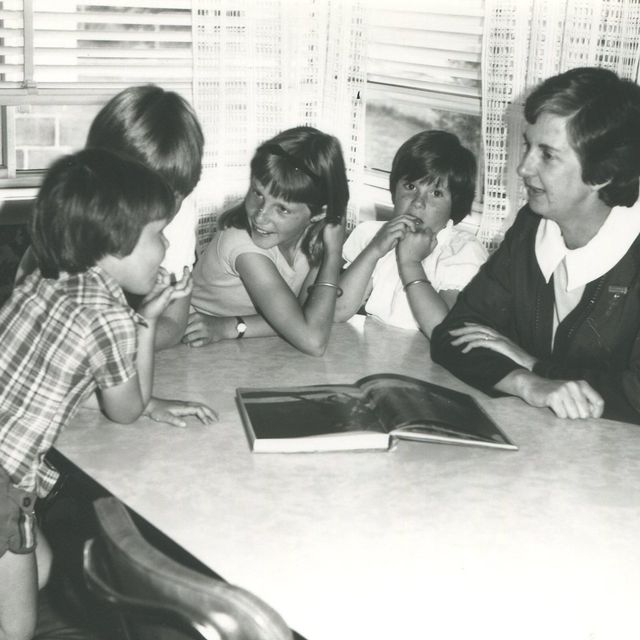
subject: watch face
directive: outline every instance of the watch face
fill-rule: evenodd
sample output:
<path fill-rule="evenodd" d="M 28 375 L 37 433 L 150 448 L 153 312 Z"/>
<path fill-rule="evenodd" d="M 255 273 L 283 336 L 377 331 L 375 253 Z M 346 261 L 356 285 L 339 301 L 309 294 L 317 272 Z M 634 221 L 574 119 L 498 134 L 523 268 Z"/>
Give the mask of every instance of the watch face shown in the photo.
<path fill-rule="evenodd" d="M 236 326 L 237 338 L 241 338 L 244 334 L 247 328 L 246 324 L 242 318 L 238 316 L 236 319 Z"/>

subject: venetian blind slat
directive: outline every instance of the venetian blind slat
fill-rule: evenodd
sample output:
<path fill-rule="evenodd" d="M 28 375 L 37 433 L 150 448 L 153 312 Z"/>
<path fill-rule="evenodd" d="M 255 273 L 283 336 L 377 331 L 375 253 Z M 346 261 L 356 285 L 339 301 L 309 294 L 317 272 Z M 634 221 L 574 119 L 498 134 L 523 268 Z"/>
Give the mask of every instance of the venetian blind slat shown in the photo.
<path fill-rule="evenodd" d="M 2 56 L 0 72 L 0 86 L 15 88 L 24 83 L 30 92 L 58 87 L 68 87 L 80 84 L 122 86 L 139 83 L 168 81 L 188 86 L 192 77 L 191 48 L 192 33 L 190 0 L 111 0 L 93 4 L 67 0 L 46 1 L 33 0 L 33 31 L 25 38 L 22 0 L 4 0 L 0 20 L 0 36 L 2 40 Z M 25 77 L 24 43 L 31 47 L 33 64 L 32 77 Z"/>
<path fill-rule="evenodd" d="M 407 88 L 480 98 L 481 93 L 480 72 L 483 22 L 482 1 L 440 3 L 432 2 L 410 2 L 403 0 L 394 8 L 372 7 L 369 12 L 368 81 Z"/>

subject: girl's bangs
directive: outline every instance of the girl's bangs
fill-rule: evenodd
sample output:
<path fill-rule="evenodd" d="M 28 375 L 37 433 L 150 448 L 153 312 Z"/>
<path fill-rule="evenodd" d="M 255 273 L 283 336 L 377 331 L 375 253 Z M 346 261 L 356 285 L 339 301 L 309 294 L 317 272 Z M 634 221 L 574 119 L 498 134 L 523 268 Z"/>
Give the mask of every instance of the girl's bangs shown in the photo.
<path fill-rule="evenodd" d="M 255 157 L 250 165 L 253 178 L 260 182 L 269 192 L 274 197 L 292 203 L 303 203 L 309 206 L 321 206 L 325 204 L 320 197 L 319 190 L 312 179 L 303 172 L 289 165 L 286 161 L 275 156 L 270 155 L 265 157 Z"/>
<path fill-rule="evenodd" d="M 405 179 L 411 182 L 424 182 L 428 185 L 432 185 L 436 187 L 448 187 L 449 179 L 449 173 L 445 171 L 440 172 L 436 171 L 434 167 L 431 167 L 431 170 L 426 173 L 421 171 L 417 171 L 406 176 Z"/>
<path fill-rule="evenodd" d="M 416 152 L 410 155 L 405 156 L 404 160 L 398 168 L 398 175 L 412 182 L 421 181 L 425 181 L 430 184 L 437 186 L 448 183 L 451 172 L 451 162 L 443 157 L 439 157 L 435 151 L 427 150 L 422 150 L 420 153 Z M 402 170 L 406 168 L 406 173 Z"/>

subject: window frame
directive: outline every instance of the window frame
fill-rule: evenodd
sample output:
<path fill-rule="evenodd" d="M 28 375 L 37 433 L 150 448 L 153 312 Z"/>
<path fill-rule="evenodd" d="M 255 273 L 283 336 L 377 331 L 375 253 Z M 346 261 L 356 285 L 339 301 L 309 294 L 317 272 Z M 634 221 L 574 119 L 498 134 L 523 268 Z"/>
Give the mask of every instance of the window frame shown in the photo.
<path fill-rule="evenodd" d="M 17 170 L 17 146 L 15 120 L 15 109 L 25 105 L 71 106 L 84 105 L 98 107 L 104 104 L 119 91 L 131 84 L 157 83 L 170 90 L 189 96 L 192 91 L 193 75 L 179 81 L 151 77 L 145 80 L 92 82 L 44 82 L 38 83 L 34 80 L 35 68 L 35 53 L 34 0 L 22 0 L 22 9 L 13 9 L 22 13 L 22 57 L 23 82 L 0 80 L 0 199 L 20 199 L 34 197 L 45 173 L 45 169 Z M 159 7 L 149 0 L 113 0 L 105 5 L 120 8 L 164 9 L 166 5 Z M 190 0 L 171 0 L 171 11 L 187 10 L 190 6 Z M 44 13 L 65 13 L 47 9 Z M 146 24 L 144 17 L 139 24 Z M 191 32 L 190 49 L 193 41 Z"/>
<path fill-rule="evenodd" d="M 481 98 L 469 96 L 455 96 L 398 85 L 388 85 L 368 80 L 366 90 L 368 99 L 371 93 L 386 96 L 399 96 L 404 98 L 409 97 L 425 107 L 450 110 L 477 116 L 481 118 Z M 386 218 L 392 212 L 393 206 L 389 189 L 389 171 L 365 166 L 363 191 L 365 196 L 365 201 L 370 204 L 364 208 L 362 219 L 376 218 Z M 477 158 L 478 168 L 476 188 L 476 193 L 469 218 L 465 223 L 470 225 L 471 229 L 476 229 L 479 224 L 479 217 L 482 213 L 483 193 L 483 158 L 481 154 Z M 464 104 L 464 109 L 458 108 Z"/>

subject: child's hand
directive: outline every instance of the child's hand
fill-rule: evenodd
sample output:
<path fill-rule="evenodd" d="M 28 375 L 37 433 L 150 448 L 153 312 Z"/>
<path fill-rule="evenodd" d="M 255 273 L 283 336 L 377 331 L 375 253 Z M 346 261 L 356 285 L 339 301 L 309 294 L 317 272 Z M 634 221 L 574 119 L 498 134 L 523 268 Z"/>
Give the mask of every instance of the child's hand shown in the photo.
<path fill-rule="evenodd" d="M 191 274 L 188 268 L 184 267 L 181 279 L 176 282 L 172 282 L 172 276 L 163 268 L 159 268 L 155 286 L 144 298 L 138 310 L 143 317 L 149 320 L 157 319 L 169 305 L 172 301 L 190 295 L 192 291 L 193 285 Z"/>
<path fill-rule="evenodd" d="M 391 250 L 396 247 L 399 241 L 403 239 L 408 232 L 413 232 L 417 231 L 422 223 L 420 219 L 415 216 L 408 214 L 404 214 L 390 220 L 381 227 L 371 241 L 369 246 L 371 251 L 374 251 L 379 259 L 384 256 Z"/>
<path fill-rule="evenodd" d="M 177 427 L 185 428 L 187 425 L 186 421 L 181 418 L 185 416 L 196 416 L 203 424 L 210 424 L 218 419 L 218 414 L 206 405 L 200 403 L 175 400 L 170 400 L 152 397 L 149 402 L 143 414 L 155 421 L 165 423 Z"/>
<path fill-rule="evenodd" d="M 181 342 L 192 347 L 198 347 L 202 346 L 225 339 L 229 337 L 225 331 L 229 318 L 221 317 L 212 316 L 193 311 L 189 315 L 185 332 Z"/>
<path fill-rule="evenodd" d="M 177 281 L 174 274 L 169 274 L 169 284 L 173 287 L 174 293 L 172 300 L 184 297 L 192 292 L 193 286 L 193 282 L 191 273 L 188 267 L 184 265 L 181 279 Z"/>
<path fill-rule="evenodd" d="M 322 229 L 324 249 L 328 253 L 332 253 L 337 255 L 341 255 L 346 231 L 346 216 L 343 216 L 339 222 L 335 223 L 326 223 Z"/>
<path fill-rule="evenodd" d="M 404 237 L 398 242 L 396 249 L 398 262 L 405 263 L 421 262 L 432 253 L 437 244 L 436 234 L 429 228 L 426 228 L 406 233 Z"/>

